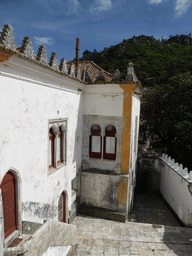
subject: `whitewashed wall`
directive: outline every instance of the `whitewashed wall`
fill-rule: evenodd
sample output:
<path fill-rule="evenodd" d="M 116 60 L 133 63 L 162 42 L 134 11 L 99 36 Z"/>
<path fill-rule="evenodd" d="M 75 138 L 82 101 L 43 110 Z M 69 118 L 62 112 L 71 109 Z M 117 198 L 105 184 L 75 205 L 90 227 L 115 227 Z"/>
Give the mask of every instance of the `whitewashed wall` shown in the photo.
<path fill-rule="evenodd" d="M 84 115 L 91 115 L 110 116 L 122 116 L 123 114 L 123 91 L 118 84 L 95 84 L 93 85 L 88 85 L 85 90 L 84 93 Z"/>
<path fill-rule="evenodd" d="M 175 163 L 174 159 L 172 159 L 166 155 L 162 154 L 164 155 L 160 158 L 161 178 L 161 185 L 160 189 L 161 193 L 165 199 L 177 215 L 182 222 L 186 225 L 192 227 L 192 173 L 191 171 L 188 175 L 188 171 L 187 168 L 183 169 L 183 166 L 176 163 Z M 189 188 L 191 188 L 191 192 L 190 194 Z"/>
<path fill-rule="evenodd" d="M 0 97 L 0 102 L 1 106 L 0 111 L 0 153 L 1 157 L 0 166 L 0 183 L 7 171 L 14 170 L 20 177 L 20 191 L 19 198 L 22 203 L 22 220 L 43 223 L 43 218 L 53 218 L 57 219 L 57 207 L 60 194 L 64 191 L 68 193 L 67 206 L 69 212 L 71 209 L 71 180 L 75 177 L 81 166 L 82 130 L 82 109 L 81 94 L 77 89 L 83 86 L 81 83 L 56 73 L 53 71 L 44 69 L 39 66 L 20 59 L 13 57 L 13 60 L 0 65 L 0 88 L 1 92 Z M 67 164 L 48 176 L 48 123 L 50 119 L 58 119 L 60 118 L 67 118 Z"/>
<path fill-rule="evenodd" d="M 131 210 L 133 206 L 134 195 L 134 191 L 136 184 L 136 170 L 137 162 L 138 142 L 139 127 L 140 113 L 140 99 L 138 96 L 134 95 L 133 94 L 132 101 L 132 105 L 131 124 L 131 136 L 130 151 L 130 155 L 129 174 L 129 200 L 128 211 L 132 211 Z"/>

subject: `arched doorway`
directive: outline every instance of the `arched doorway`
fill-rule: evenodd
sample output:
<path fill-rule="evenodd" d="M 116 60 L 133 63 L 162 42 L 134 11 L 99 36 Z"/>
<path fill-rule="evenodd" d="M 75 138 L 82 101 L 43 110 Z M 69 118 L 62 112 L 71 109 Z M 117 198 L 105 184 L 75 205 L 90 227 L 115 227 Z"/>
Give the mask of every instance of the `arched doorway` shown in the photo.
<path fill-rule="evenodd" d="M 66 222 L 66 199 L 65 192 L 63 192 L 60 197 L 59 199 L 58 206 L 58 220 L 61 222 Z"/>
<path fill-rule="evenodd" d="M 3 208 L 4 222 L 4 231 L 5 239 L 15 231 L 17 227 L 16 226 L 16 195 L 15 186 L 16 188 L 15 182 L 15 178 L 13 174 L 9 171 L 4 177 L 0 186 L 2 193 Z"/>

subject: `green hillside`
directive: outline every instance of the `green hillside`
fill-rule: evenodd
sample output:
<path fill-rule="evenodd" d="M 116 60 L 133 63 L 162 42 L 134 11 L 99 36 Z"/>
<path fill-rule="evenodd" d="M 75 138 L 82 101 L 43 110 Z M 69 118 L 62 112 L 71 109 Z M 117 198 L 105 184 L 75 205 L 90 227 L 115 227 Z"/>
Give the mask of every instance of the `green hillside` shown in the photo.
<path fill-rule="evenodd" d="M 153 36 L 151 37 L 142 35 L 137 37 L 134 36 L 130 39 L 124 40 L 119 44 L 104 49 L 103 51 L 99 52 L 96 49 L 92 52 L 87 50 L 83 52 L 83 56 L 80 60 L 93 60 L 97 64 L 107 71 L 113 74 L 117 68 L 119 69 L 123 79 L 126 75 L 127 65 L 131 61 L 135 67 L 135 72 L 138 78 L 141 82 L 143 86 L 149 86 L 155 84 L 167 83 L 168 78 L 176 75 L 182 73 L 188 72 L 192 72 L 192 40 L 191 36 L 183 35 L 170 36 L 169 39 L 156 40 Z"/>

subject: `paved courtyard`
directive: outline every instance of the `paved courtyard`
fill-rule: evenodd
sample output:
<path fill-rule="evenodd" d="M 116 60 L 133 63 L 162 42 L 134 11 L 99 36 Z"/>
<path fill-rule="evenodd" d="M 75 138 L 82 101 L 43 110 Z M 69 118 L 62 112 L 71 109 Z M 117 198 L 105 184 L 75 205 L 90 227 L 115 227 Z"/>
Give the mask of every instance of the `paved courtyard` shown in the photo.
<path fill-rule="evenodd" d="M 142 256 L 147 255 L 156 255 L 160 256 L 173 255 L 192 255 L 192 243 L 188 240 L 192 238 L 192 229 L 186 228 L 160 225 L 137 223 L 133 222 L 121 223 L 97 218 L 78 216 L 73 222 L 77 227 L 77 232 L 78 246 L 76 256 L 119 256 L 138 255 Z"/>
<path fill-rule="evenodd" d="M 134 209 L 130 216 L 130 222 L 122 223 L 97 218 L 80 216 L 76 217 L 73 223 L 77 226 L 77 234 L 78 244 L 76 256 L 119 256 L 138 255 L 142 256 L 147 255 L 155 255 L 160 256 L 173 255 L 192 256 L 192 244 L 189 239 L 192 239 L 192 229 L 180 227 L 180 225 L 170 211 L 167 206 L 159 195 L 151 193 L 146 194 L 145 193 L 137 195 L 136 199 Z"/>

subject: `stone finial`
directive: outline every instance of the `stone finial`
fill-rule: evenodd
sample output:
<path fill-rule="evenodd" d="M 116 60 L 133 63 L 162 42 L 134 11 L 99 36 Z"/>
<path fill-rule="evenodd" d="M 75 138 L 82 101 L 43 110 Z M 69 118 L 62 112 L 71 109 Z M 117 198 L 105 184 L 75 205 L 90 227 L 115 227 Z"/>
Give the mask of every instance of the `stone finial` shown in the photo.
<path fill-rule="evenodd" d="M 57 57 L 55 52 L 52 52 L 49 64 L 50 68 L 51 67 L 55 70 L 59 70 L 58 62 Z"/>
<path fill-rule="evenodd" d="M 5 25 L 4 26 L 3 31 L 1 33 L 0 40 L 0 44 L 4 44 L 7 48 L 15 50 L 16 48 L 14 39 L 13 34 L 12 28 L 11 25 L 7 24 Z"/>
<path fill-rule="evenodd" d="M 86 72 L 86 70 L 84 69 L 81 74 L 81 79 L 84 83 L 85 82 Z"/>
<path fill-rule="evenodd" d="M 113 76 L 112 81 L 117 81 L 121 80 L 120 72 L 119 69 L 116 69 L 116 70 Z"/>
<path fill-rule="evenodd" d="M 70 76 L 75 78 L 75 67 L 74 63 L 72 63 L 69 69 L 69 74 Z"/>
<path fill-rule="evenodd" d="M 22 45 L 21 49 L 20 47 L 20 52 L 24 54 L 26 56 L 30 58 L 34 58 L 33 51 L 32 43 L 30 38 L 28 37 L 24 37 Z"/>
<path fill-rule="evenodd" d="M 76 70 L 76 78 L 79 80 L 81 80 L 81 72 L 79 67 L 77 67 Z"/>
<path fill-rule="evenodd" d="M 91 82 L 92 81 L 90 76 L 88 72 L 89 71 L 85 71 L 85 81 L 87 82 Z"/>
<path fill-rule="evenodd" d="M 104 71 L 99 71 L 99 73 L 96 80 L 99 81 L 106 81 L 106 78 L 103 72 Z"/>
<path fill-rule="evenodd" d="M 128 64 L 127 71 L 126 81 L 138 82 L 138 80 L 135 74 L 134 69 L 134 64 L 131 62 Z"/>
<path fill-rule="evenodd" d="M 59 66 L 59 70 L 63 73 L 66 74 L 68 74 L 68 70 L 66 60 L 65 58 L 62 58 Z"/>
<path fill-rule="evenodd" d="M 41 63 L 45 65 L 47 65 L 48 64 L 46 51 L 45 46 L 41 45 L 40 44 L 37 56 L 37 60 Z"/>

